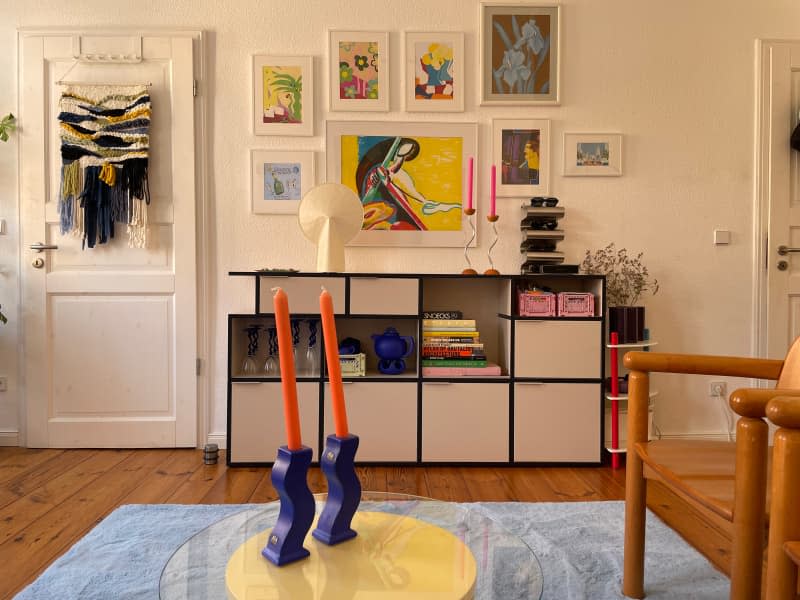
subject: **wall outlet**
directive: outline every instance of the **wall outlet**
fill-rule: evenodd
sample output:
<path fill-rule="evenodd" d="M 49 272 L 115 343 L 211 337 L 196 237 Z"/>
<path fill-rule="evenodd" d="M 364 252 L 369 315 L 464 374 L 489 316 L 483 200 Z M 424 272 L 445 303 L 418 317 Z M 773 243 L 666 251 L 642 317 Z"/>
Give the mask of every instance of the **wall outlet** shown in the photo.
<path fill-rule="evenodd" d="M 709 384 L 709 396 L 716 398 L 720 397 L 727 398 L 727 383 L 724 381 L 710 381 Z"/>
<path fill-rule="evenodd" d="M 0 392 L 6 392 L 7 390 L 7 377 L 5 376 L 0 376 Z"/>

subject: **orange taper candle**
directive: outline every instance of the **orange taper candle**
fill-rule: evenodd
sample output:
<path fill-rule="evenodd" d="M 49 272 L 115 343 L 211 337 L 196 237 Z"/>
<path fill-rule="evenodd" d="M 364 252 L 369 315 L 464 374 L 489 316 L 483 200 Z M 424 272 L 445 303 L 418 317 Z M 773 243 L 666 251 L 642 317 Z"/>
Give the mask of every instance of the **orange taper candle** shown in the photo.
<path fill-rule="evenodd" d="M 320 308 L 327 366 L 331 392 L 335 433 L 338 438 L 348 437 L 348 429 L 342 382 L 337 338 L 332 297 L 323 286 L 320 298 Z"/>
<path fill-rule="evenodd" d="M 282 385 L 285 427 L 287 439 L 287 446 L 289 450 L 299 450 L 302 444 L 301 439 L 295 373 L 287 294 L 279 287 L 273 289 L 274 295 L 273 300 L 279 352 L 279 357 Z"/>

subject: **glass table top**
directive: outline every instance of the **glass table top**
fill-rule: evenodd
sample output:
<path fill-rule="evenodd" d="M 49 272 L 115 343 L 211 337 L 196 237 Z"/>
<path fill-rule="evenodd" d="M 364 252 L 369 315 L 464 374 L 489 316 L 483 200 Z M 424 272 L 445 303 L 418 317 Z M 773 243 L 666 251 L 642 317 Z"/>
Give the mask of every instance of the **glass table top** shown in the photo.
<path fill-rule="evenodd" d="M 542 572 L 533 551 L 523 540 L 468 504 L 461 504 L 396 493 L 363 492 L 359 511 L 372 511 L 412 517 L 439 527 L 458 537 L 470 548 L 477 564 L 477 577 L 473 596 L 477 599 L 537 599 L 541 597 L 543 586 Z M 187 540 L 171 557 L 163 569 L 159 584 L 159 597 L 163 600 L 186 599 L 221 599 L 227 597 L 225 574 L 227 563 L 236 550 L 250 538 L 274 526 L 279 510 L 279 501 L 266 504 L 258 504 L 217 521 Z M 321 512 L 327 495 L 316 493 L 317 515 Z M 392 568 L 377 561 L 374 569 Z M 369 578 L 365 574 L 363 585 L 369 585 Z M 265 597 L 285 597 L 279 594 Z"/>

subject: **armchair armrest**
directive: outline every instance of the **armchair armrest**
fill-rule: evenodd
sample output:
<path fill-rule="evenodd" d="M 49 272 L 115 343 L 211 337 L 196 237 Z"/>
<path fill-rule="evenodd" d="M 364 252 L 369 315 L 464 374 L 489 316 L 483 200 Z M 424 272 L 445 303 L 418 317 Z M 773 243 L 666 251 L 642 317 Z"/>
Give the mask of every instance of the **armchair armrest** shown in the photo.
<path fill-rule="evenodd" d="M 661 353 L 635 351 L 626 353 L 623 361 L 626 368 L 637 371 L 694 374 L 717 375 L 777 380 L 785 361 L 780 360 L 721 356 Z"/>
<path fill-rule="evenodd" d="M 800 397 L 800 390 L 773 388 L 769 389 L 759 388 L 741 388 L 736 390 L 730 395 L 729 404 L 732 410 L 740 416 L 754 418 L 764 418 L 767 414 L 767 407 L 771 400 L 779 396 L 786 397 Z M 800 410 L 800 404 L 798 404 L 798 410 Z"/>
<path fill-rule="evenodd" d="M 766 414 L 770 421 L 783 428 L 796 429 L 800 429 L 800 399 L 797 397 L 800 393 L 789 396 L 786 390 L 774 390 L 782 393 L 767 403 Z"/>

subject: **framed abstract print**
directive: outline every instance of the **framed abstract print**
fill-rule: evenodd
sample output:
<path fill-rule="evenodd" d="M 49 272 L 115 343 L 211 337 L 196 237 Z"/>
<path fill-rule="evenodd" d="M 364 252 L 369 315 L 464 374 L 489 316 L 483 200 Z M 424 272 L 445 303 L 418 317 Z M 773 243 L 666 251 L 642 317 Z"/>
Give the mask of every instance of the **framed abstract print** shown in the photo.
<path fill-rule="evenodd" d="M 404 83 L 405 109 L 410 112 L 464 112 L 464 95 L 466 88 L 464 78 L 464 34 L 459 32 L 405 32 L 405 67 L 403 75 Z"/>
<path fill-rule="evenodd" d="M 251 211 L 257 214 L 296 214 L 301 198 L 315 185 L 314 166 L 314 153 L 310 151 L 251 150 Z"/>
<path fill-rule="evenodd" d="M 496 119 L 492 121 L 493 133 L 493 162 L 498 169 L 496 193 L 498 197 L 507 197 L 545 195 L 549 194 L 550 146 L 550 120 L 514 119 Z"/>
<path fill-rule="evenodd" d="M 389 111 L 389 32 L 342 31 L 332 30 L 329 33 L 329 51 L 330 111 Z"/>
<path fill-rule="evenodd" d="M 253 97 L 254 135 L 303 136 L 313 136 L 314 107 L 313 61 L 311 56 L 280 56 L 254 55 L 253 60 Z"/>

